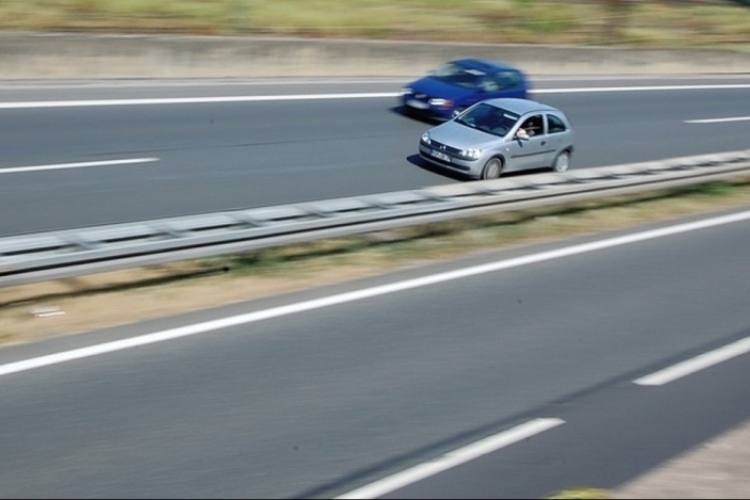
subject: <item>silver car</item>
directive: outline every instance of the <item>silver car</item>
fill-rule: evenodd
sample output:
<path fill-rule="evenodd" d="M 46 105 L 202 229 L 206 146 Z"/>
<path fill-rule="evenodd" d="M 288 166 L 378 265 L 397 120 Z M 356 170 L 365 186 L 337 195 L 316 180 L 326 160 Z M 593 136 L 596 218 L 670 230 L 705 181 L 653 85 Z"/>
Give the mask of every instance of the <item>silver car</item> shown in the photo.
<path fill-rule="evenodd" d="M 423 134 L 420 141 L 420 156 L 429 163 L 474 179 L 494 179 L 507 172 L 545 168 L 550 168 L 557 172 L 568 171 L 574 146 L 574 134 L 569 121 L 563 112 L 550 106 L 526 99 L 500 98 L 479 102 L 446 122 L 430 129 Z"/>

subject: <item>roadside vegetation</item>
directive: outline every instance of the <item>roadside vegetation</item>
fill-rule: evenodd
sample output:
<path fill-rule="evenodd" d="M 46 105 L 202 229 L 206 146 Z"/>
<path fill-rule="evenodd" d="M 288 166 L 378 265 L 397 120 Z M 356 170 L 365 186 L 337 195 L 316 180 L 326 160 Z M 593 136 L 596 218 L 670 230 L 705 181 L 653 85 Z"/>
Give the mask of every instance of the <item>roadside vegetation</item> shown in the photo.
<path fill-rule="evenodd" d="M 733 181 L 715 182 L 700 186 L 636 194 L 443 222 L 399 229 L 375 234 L 318 241 L 228 256 L 175 263 L 0 289 L 0 344 L 24 342 L 52 335 L 70 334 L 250 300 L 366 277 L 434 262 L 510 247 L 623 229 L 631 226 L 744 206 L 750 198 L 750 178 L 740 178 Z"/>
<path fill-rule="evenodd" d="M 246 36 L 250 35 L 447 41 L 497 43 L 567 44 L 599 45 L 606 44 L 676 47 L 730 47 L 750 50 L 750 6 L 731 0 L 377 0 L 160 0 L 1 0 L 0 5 L 0 31 L 124 33 Z"/>

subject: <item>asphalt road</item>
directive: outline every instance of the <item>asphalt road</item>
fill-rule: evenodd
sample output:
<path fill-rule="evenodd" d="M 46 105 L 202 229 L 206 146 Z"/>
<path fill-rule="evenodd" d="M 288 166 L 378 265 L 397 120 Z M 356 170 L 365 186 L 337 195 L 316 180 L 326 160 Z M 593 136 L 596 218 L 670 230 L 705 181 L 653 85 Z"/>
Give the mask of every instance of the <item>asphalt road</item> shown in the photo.
<path fill-rule="evenodd" d="M 0 350 L 0 400 L 1 496 L 7 498 L 331 498 L 536 418 L 560 418 L 563 425 L 508 448 L 510 455 L 492 455 L 447 471 L 450 497 L 540 497 L 579 481 L 610 488 L 703 439 L 750 418 L 746 381 L 750 367 L 745 356 L 661 387 L 632 387 L 633 380 L 750 335 L 747 311 L 750 213 L 741 221 L 671 234 L 659 233 L 624 240 L 602 235 L 532 248 L 519 248 L 339 286 L 138 325 Z M 406 492 L 414 497 L 438 495 L 435 476 Z M 120 340 L 99 351 L 85 346 Z"/>
<path fill-rule="evenodd" d="M 540 497 L 576 483 L 609 488 L 750 417 L 745 381 L 750 367 L 745 355 L 662 386 L 642 387 L 634 380 L 750 335 L 747 307 L 750 222 L 746 220 L 639 241 L 621 240 L 599 249 L 586 245 L 615 235 L 596 235 L 570 242 L 515 249 L 347 284 L 104 331 L 0 349 L 0 498 L 268 498 L 333 497 L 363 487 L 536 419 L 554 419 L 559 425 L 531 438 L 383 494 L 395 496 Z M 185 83 L 143 86 L 126 82 L 111 86 L 1 87 L 0 235 L 414 188 L 456 181 L 425 170 L 412 161 L 419 135 L 428 125 L 393 113 L 394 97 L 215 102 L 49 105 L 51 100 L 150 98 L 229 95 L 281 95 L 310 93 L 305 85 L 216 83 L 198 90 Z M 579 134 L 576 168 L 747 148 L 749 88 L 646 89 L 663 81 L 629 82 L 637 89 L 609 91 L 596 86 L 622 86 L 622 81 L 579 82 L 540 83 L 538 98 L 567 110 Z M 396 81 L 347 83 L 346 91 L 390 92 Z M 69 163 L 158 158 L 141 163 L 70 168 Z M 315 93 L 342 91 L 341 86 L 315 82 Z M 737 121 L 693 124 L 689 120 L 717 118 Z M 64 168 L 16 171 L 12 168 L 55 165 Z M 711 85 L 737 84 L 739 80 L 708 79 Z"/>
<path fill-rule="evenodd" d="M 561 491 L 585 487 L 592 488 L 613 489 L 683 453 L 687 446 L 696 448 L 725 430 L 744 423 L 741 418 L 750 414 L 750 402 L 747 397 L 746 381 L 750 371 L 750 358 L 745 356 L 664 387 L 640 387 L 625 379 L 587 394 L 551 405 L 539 412 L 540 418 L 560 419 L 563 423 L 520 444 L 489 454 L 382 496 L 381 498 L 419 499 L 498 498 L 544 498 Z M 711 498 L 691 487 L 690 478 L 685 478 L 684 494 L 700 498 Z M 650 492 L 644 488 L 642 498 L 664 498 L 656 488 Z M 746 466 L 741 462 L 728 465 L 727 470 Z M 743 332 L 746 337 L 750 330 Z"/>
<path fill-rule="evenodd" d="M 400 80 L 361 80 L 341 81 L 169 82 L 77 82 L 0 84 L 0 237 L 103 224 L 140 221 L 175 216 L 413 189 L 459 181 L 423 168 L 416 157 L 418 138 L 431 124 L 404 117 L 394 110 Z M 701 77 L 693 79 L 574 79 L 537 81 L 535 98 L 566 110 L 578 135 L 573 168 L 600 166 L 748 148 L 749 122 L 685 123 L 690 120 L 750 116 L 750 77 Z"/>

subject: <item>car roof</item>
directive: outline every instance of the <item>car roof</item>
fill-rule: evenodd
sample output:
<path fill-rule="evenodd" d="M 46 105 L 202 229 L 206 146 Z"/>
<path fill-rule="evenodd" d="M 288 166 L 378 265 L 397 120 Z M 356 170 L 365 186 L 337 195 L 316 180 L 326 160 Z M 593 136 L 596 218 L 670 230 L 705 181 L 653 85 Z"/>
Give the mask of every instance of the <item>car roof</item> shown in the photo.
<path fill-rule="evenodd" d="M 482 102 L 522 115 L 531 112 L 539 112 L 552 111 L 558 113 L 563 113 L 559 110 L 551 106 L 527 99 L 513 98 L 497 98 L 495 99 L 489 99 Z"/>
<path fill-rule="evenodd" d="M 509 64 L 481 59 L 473 58 L 465 58 L 463 59 L 459 59 L 452 61 L 454 64 L 458 64 L 465 67 L 481 70 L 487 73 L 500 70 L 510 70 L 522 73 L 520 69 Z"/>

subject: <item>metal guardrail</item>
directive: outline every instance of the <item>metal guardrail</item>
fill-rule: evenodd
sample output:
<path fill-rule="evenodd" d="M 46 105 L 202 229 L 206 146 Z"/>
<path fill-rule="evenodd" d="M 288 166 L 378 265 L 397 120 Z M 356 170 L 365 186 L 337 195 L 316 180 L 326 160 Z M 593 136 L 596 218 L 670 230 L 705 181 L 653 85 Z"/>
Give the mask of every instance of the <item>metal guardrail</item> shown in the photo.
<path fill-rule="evenodd" d="M 4 238 L 0 238 L 0 288 L 170 262 L 221 255 L 328 238 L 359 234 L 502 211 L 541 206 L 634 192 L 683 186 L 750 174 L 750 150 L 606 167 L 572 170 L 566 173 L 549 173 L 507 177 L 496 180 L 460 183 L 416 190 L 281 206 L 155 220 L 137 223 L 111 225 Z"/>

